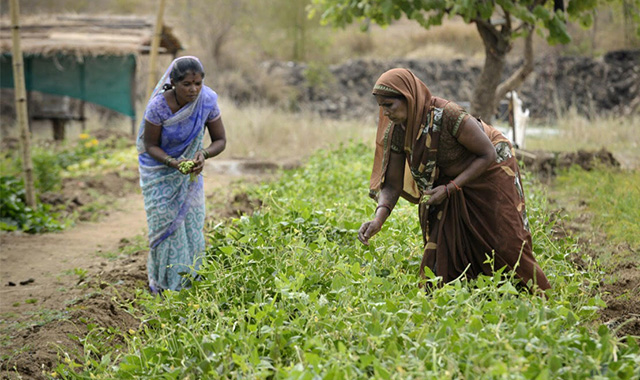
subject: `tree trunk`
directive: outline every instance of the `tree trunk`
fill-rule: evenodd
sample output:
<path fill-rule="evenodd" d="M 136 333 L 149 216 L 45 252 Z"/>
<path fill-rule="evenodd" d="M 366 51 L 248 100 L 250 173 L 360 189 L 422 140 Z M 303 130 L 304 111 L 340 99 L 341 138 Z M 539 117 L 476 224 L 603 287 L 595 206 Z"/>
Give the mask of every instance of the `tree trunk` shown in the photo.
<path fill-rule="evenodd" d="M 533 61 L 533 43 L 532 39 L 533 35 L 534 27 L 529 25 L 524 26 L 528 30 L 528 34 L 525 38 L 524 53 L 523 52 L 524 58 L 522 65 L 507 79 L 498 86 L 495 92 L 495 101 L 493 106 L 495 110 L 499 105 L 500 100 L 504 98 L 508 92 L 515 90 L 522 84 L 533 70 L 534 66 Z"/>
<path fill-rule="evenodd" d="M 511 48 L 510 42 L 511 28 L 508 16 L 503 22 L 500 30 L 496 29 L 494 25 L 487 21 L 477 19 L 476 22 L 477 29 L 483 41 L 485 48 L 485 62 L 481 73 L 476 84 L 471 102 L 471 112 L 474 116 L 479 117 L 487 122 L 491 122 L 496 110 L 496 90 L 501 81 L 501 77 L 505 64 L 506 55 Z"/>

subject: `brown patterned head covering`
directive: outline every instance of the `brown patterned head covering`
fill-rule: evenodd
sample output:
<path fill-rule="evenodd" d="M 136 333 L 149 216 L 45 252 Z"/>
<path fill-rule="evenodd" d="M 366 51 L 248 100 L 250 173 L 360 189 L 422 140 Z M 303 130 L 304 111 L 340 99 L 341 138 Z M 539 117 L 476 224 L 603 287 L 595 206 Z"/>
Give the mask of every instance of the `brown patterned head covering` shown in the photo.
<path fill-rule="evenodd" d="M 413 157 L 412 161 L 419 163 L 422 159 L 425 150 L 425 145 L 416 143 L 421 131 L 421 125 L 425 123 L 428 114 L 432 96 L 427 86 L 408 69 L 398 68 L 384 72 L 376 82 L 373 89 L 373 94 L 390 97 L 403 97 L 407 103 L 407 121 L 405 126 L 405 133 L 404 150 Z M 384 179 L 384 157 L 389 152 L 385 152 L 384 137 L 390 124 L 388 117 L 384 116 L 381 107 L 376 140 L 376 149 L 374 159 L 374 164 L 370 182 L 370 193 L 374 198 L 380 190 Z M 411 177 L 410 171 L 406 167 L 405 174 L 405 183 L 403 196 L 409 200 L 415 202 L 419 195 L 415 184 Z"/>

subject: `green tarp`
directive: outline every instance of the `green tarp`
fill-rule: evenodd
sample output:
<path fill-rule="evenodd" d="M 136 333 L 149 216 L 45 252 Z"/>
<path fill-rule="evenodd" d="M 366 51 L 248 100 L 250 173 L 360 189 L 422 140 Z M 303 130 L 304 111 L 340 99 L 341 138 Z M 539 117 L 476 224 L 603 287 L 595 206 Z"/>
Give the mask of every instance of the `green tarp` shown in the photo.
<path fill-rule="evenodd" d="M 108 108 L 135 119 L 135 108 L 132 95 L 136 66 L 136 60 L 135 55 L 82 57 L 80 61 L 74 56 L 56 55 L 52 56 L 32 55 L 25 55 L 24 61 L 25 84 L 28 91 L 33 91 L 76 98 Z M 14 88 L 11 54 L 3 54 L 0 60 L 0 88 Z"/>

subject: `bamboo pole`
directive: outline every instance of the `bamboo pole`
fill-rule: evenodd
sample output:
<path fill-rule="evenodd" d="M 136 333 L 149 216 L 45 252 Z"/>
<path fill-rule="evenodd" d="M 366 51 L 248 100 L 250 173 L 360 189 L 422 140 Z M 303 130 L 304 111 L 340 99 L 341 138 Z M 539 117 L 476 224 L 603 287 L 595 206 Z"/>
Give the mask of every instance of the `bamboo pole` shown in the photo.
<path fill-rule="evenodd" d="M 21 132 L 20 137 L 21 144 L 22 162 L 25 190 L 26 202 L 27 206 L 33 209 L 36 205 L 35 190 L 33 175 L 33 165 L 31 155 L 29 123 L 27 108 L 23 58 L 20 41 L 20 32 L 19 7 L 18 0 L 11 0 L 10 5 L 12 36 L 12 59 L 15 101 L 17 120 Z"/>
<path fill-rule="evenodd" d="M 151 96 L 157 81 L 157 73 L 156 69 L 160 38 L 162 34 L 163 16 L 165 5 L 165 0 L 159 0 L 159 4 L 152 42 L 151 46 L 149 64 L 149 72 L 147 90 L 146 97 L 147 101 Z"/>

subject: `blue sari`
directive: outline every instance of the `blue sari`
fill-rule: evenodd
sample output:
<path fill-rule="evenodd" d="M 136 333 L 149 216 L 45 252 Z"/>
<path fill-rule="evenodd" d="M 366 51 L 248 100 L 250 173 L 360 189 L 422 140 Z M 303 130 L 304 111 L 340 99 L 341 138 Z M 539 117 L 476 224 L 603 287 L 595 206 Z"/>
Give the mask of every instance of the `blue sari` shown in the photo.
<path fill-rule="evenodd" d="M 137 140 L 140 180 L 147 218 L 150 250 L 147 265 L 150 290 L 154 293 L 164 290 L 179 290 L 190 285 L 190 278 L 194 278 L 200 265 L 205 248 L 204 232 L 205 202 L 202 175 L 197 176 L 196 180 L 191 181 L 189 175 L 184 175 L 177 170 L 157 161 L 146 152 L 143 141 L 145 120 L 162 127 L 160 146 L 167 154 L 177 159 L 191 159 L 202 146 L 206 123 L 220 117 L 220 111 L 217 104 L 217 94 L 207 86 L 203 86 L 196 100 L 186 105 L 174 114 L 169 108 L 164 97 L 162 88 L 164 84 L 170 82 L 169 75 L 176 61 L 174 60 L 158 83 L 149 101 L 139 131 Z"/>

